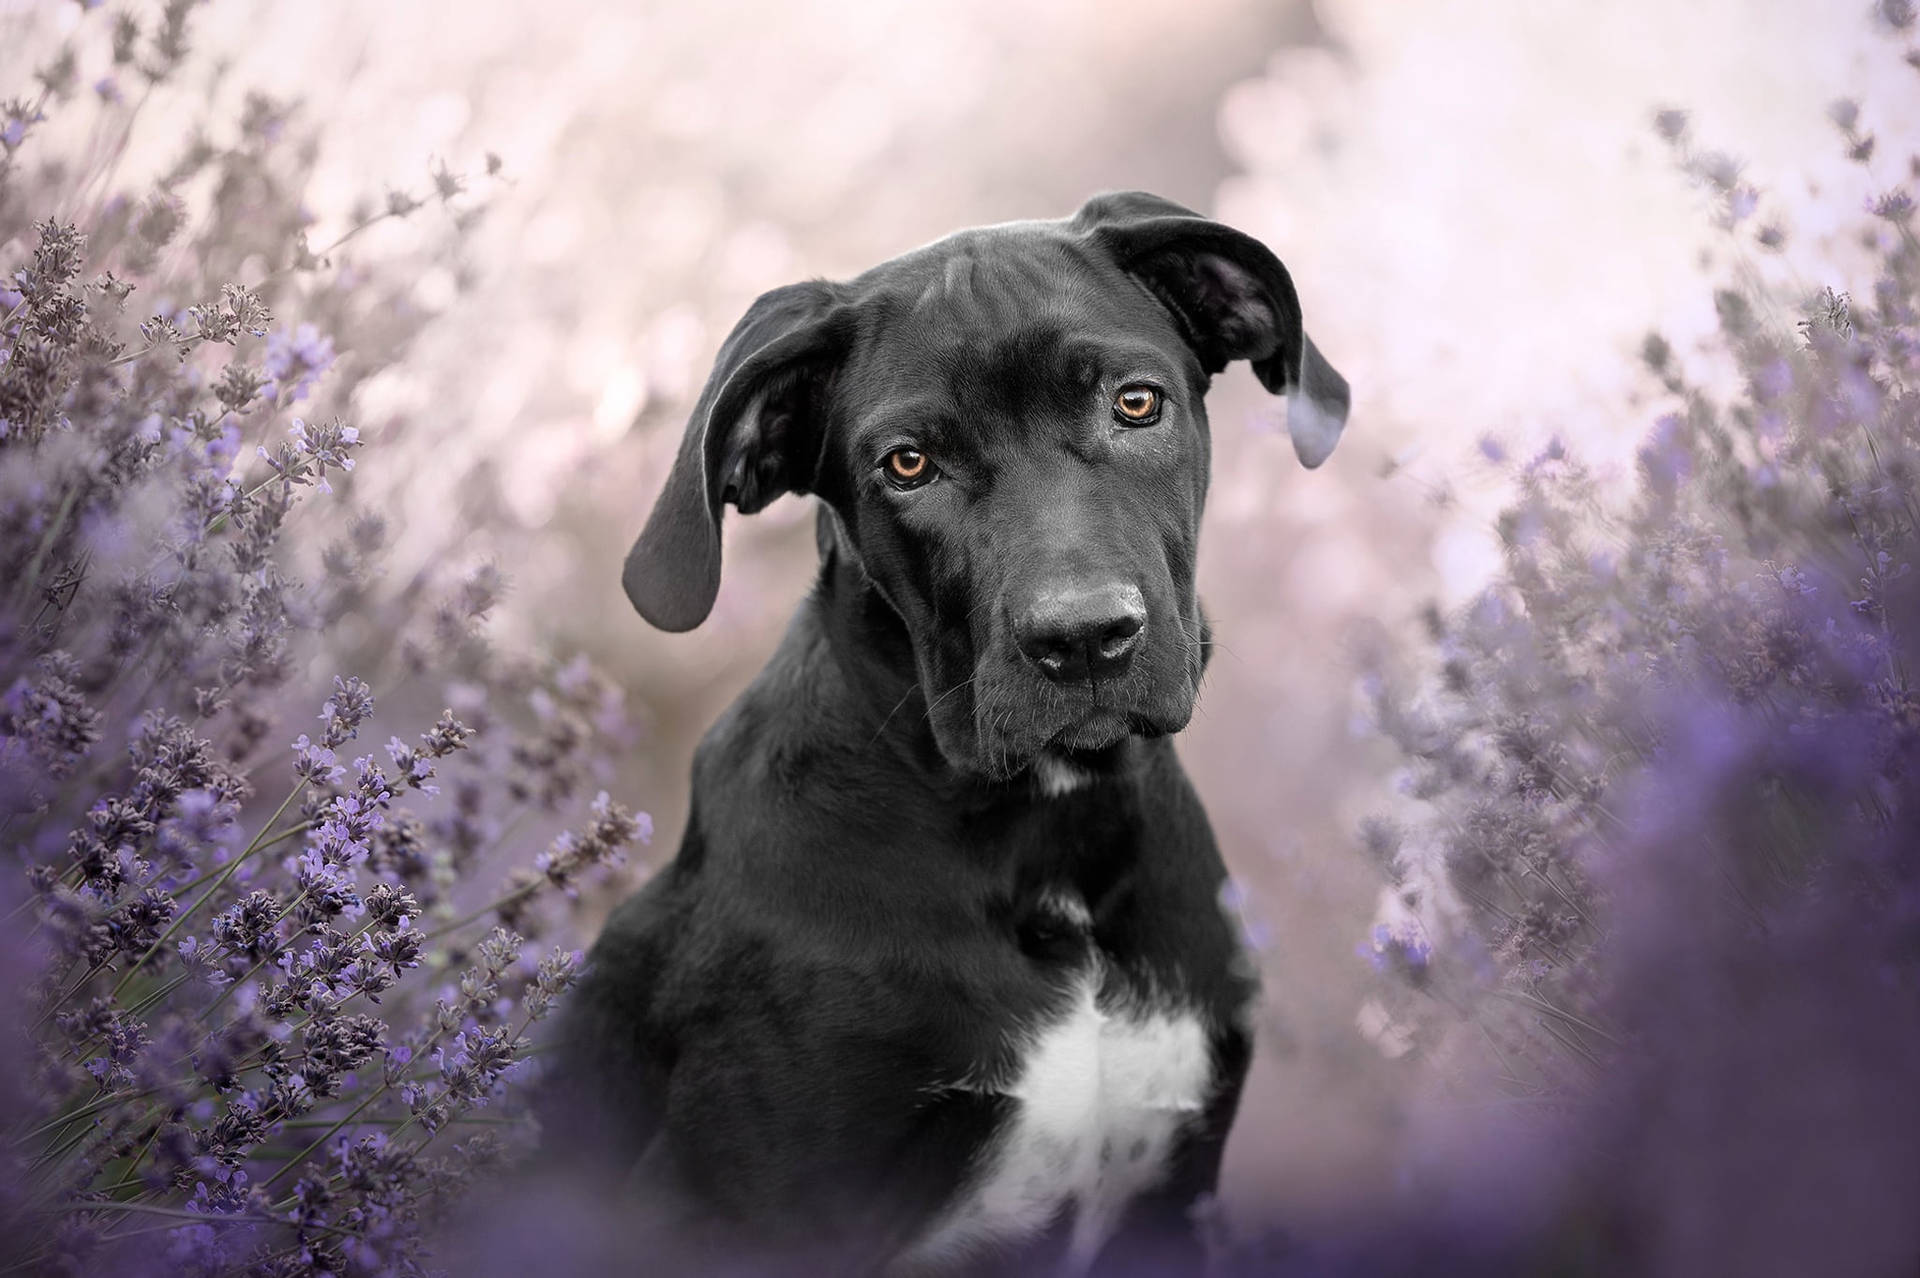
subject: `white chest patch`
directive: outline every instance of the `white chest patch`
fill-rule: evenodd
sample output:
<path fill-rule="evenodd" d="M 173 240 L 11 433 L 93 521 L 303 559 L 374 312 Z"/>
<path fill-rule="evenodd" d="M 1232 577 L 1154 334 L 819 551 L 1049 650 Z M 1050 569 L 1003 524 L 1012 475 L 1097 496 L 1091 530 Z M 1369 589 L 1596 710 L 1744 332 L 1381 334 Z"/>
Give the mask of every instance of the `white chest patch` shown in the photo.
<path fill-rule="evenodd" d="M 1028 1033 L 1012 1083 L 990 1089 L 1016 1100 L 1017 1111 L 985 1151 L 959 1197 L 901 1260 L 910 1267 L 939 1269 L 994 1247 L 1035 1237 L 1066 1211 L 1072 1215 L 1065 1273 L 1083 1273 L 1112 1234 L 1130 1200 L 1162 1179 L 1176 1138 L 1201 1112 L 1210 1096 L 1212 1068 L 1206 1034 L 1197 1015 L 1183 1009 L 1105 1011 L 1095 1004 L 1100 975 L 1097 965 L 1079 978 L 1066 1013 Z"/>
<path fill-rule="evenodd" d="M 1091 774 L 1054 754 L 1042 753 L 1035 761 L 1033 768 L 1034 781 L 1040 793 L 1049 798 L 1058 798 L 1082 788 L 1093 779 Z"/>

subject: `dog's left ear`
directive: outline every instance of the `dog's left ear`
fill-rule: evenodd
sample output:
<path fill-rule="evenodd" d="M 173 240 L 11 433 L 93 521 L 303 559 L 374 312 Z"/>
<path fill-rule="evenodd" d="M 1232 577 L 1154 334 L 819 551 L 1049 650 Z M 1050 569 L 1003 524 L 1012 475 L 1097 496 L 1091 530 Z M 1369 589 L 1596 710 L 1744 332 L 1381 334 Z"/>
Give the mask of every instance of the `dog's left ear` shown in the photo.
<path fill-rule="evenodd" d="M 1284 264 L 1257 239 L 1144 191 L 1095 196 L 1076 214 L 1072 225 L 1101 245 L 1116 264 L 1155 294 L 1175 317 L 1206 373 L 1218 373 L 1229 361 L 1246 358 L 1267 390 L 1288 397 L 1288 430 L 1300 460 L 1308 467 L 1319 466 L 1333 451 L 1349 413 L 1349 386 L 1306 336 L 1296 291 Z"/>
<path fill-rule="evenodd" d="M 722 513 L 726 503 L 749 515 L 784 493 L 810 490 L 822 448 L 825 387 L 845 349 L 846 317 L 834 311 L 837 294 L 832 285 L 817 281 L 775 289 L 756 300 L 725 341 L 694 409 L 666 485 L 624 564 L 622 584 L 636 610 L 658 628 L 676 633 L 697 627 L 710 613 L 720 582 Z"/>

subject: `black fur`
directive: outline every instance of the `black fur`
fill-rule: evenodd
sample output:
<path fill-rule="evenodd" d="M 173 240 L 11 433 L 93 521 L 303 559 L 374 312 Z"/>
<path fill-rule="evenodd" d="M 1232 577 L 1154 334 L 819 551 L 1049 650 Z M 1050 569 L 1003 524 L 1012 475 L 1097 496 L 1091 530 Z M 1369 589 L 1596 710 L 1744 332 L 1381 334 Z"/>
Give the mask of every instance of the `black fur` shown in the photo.
<path fill-rule="evenodd" d="M 767 667 L 707 735 L 694 760 L 692 813 L 678 857 L 609 919 L 565 1019 L 552 1145 L 622 1183 L 650 1242 L 707 1267 L 729 1258 L 778 1256 L 821 1272 L 878 1272 L 959 1192 L 1014 1102 L 943 1085 L 1011 1068 L 1018 1033 L 1054 1013 L 1092 945 L 1109 965 L 1105 997 L 1149 990 L 1197 1010 L 1210 1032 L 1215 1088 L 1159 1188 L 1136 1203 L 1101 1263 L 1114 1267 L 1198 1257 L 1188 1208 L 1213 1185 L 1251 1050 L 1244 1017 L 1254 979 L 1217 901 L 1225 873 L 1206 819 L 1169 740 L 1189 720 L 1210 642 L 1194 590 L 1196 540 L 1208 472 L 1204 390 L 1227 360 L 1248 358 L 1267 387 L 1304 401 L 1320 431 L 1345 420 L 1347 388 L 1306 339 L 1286 269 L 1257 241 L 1149 195 L 1099 196 L 1071 219 L 964 231 L 841 284 L 801 284 L 763 296 L 724 345 L 668 484 L 626 566 L 625 585 L 639 611 L 664 629 L 698 626 L 718 589 L 721 508 L 757 509 L 784 491 L 818 495 L 821 577 Z M 1146 619 L 1123 671 L 1077 681 L 1043 677 L 1012 637 L 1032 608 L 1090 582 L 1137 587 Z M 888 451 L 911 444 L 941 472 L 927 487 L 898 492 L 879 469 Z M 1111 407 L 1119 386 L 1157 385 L 1165 408 L 1153 426 L 1122 424 Z M 1091 932 L 1063 931 L 1037 908 L 1042 893 L 1065 889 L 1087 903 Z M 1043 1266 L 1060 1244 L 1057 1232 L 1034 1247 L 980 1261 L 994 1272 Z M 1065 769 L 1083 784 L 1050 796 L 1035 766 Z M 1317 463 L 1331 438 L 1301 448 Z"/>

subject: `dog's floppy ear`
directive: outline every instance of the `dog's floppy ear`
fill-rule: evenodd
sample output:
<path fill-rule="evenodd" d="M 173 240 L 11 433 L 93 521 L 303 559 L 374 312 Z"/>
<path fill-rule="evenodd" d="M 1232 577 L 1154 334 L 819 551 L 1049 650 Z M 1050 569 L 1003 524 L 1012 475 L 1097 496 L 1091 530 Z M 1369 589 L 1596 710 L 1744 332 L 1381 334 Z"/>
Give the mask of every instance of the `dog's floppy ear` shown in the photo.
<path fill-rule="evenodd" d="M 676 633 L 697 627 L 710 613 L 720 582 L 722 510 L 729 501 L 743 513 L 754 513 L 785 491 L 807 492 L 820 454 L 824 388 L 844 344 L 845 325 L 835 321 L 833 286 L 816 281 L 776 289 L 758 298 L 727 338 L 696 404 L 665 487 L 624 564 L 622 583 L 637 612 L 658 628 Z"/>
<path fill-rule="evenodd" d="M 1099 243 L 1117 264 L 1153 292 L 1172 313 L 1206 372 L 1216 373 L 1232 360 L 1246 358 L 1267 390 L 1287 396 L 1289 430 L 1299 459 L 1308 467 L 1318 466 L 1333 450 L 1349 413 L 1349 387 L 1306 336 L 1296 291 L 1283 263 L 1257 239 L 1144 191 L 1096 195 L 1074 216 L 1073 226 Z"/>

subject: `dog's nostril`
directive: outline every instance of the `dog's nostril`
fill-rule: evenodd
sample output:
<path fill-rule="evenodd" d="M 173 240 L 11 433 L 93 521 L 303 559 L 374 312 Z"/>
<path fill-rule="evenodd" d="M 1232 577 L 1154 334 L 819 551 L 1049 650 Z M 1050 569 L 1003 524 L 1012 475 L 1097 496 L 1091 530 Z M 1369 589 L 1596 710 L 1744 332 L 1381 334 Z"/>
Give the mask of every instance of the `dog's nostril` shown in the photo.
<path fill-rule="evenodd" d="M 1020 646 L 1024 654 L 1032 661 L 1052 673 L 1063 672 L 1076 657 L 1078 645 L 1069 639 L 1054 635 L 1044 635 L 1025 640 Z"/>
<path fill-rule="evenodd" d="M 1098 640 L 1098 651 L 1101 656 L 1111 660 L 1124 656 L 1132 650 L 1144 625 L 1144 618 L 1128 615 L 1109 624 L 1100 634 Z"/>

